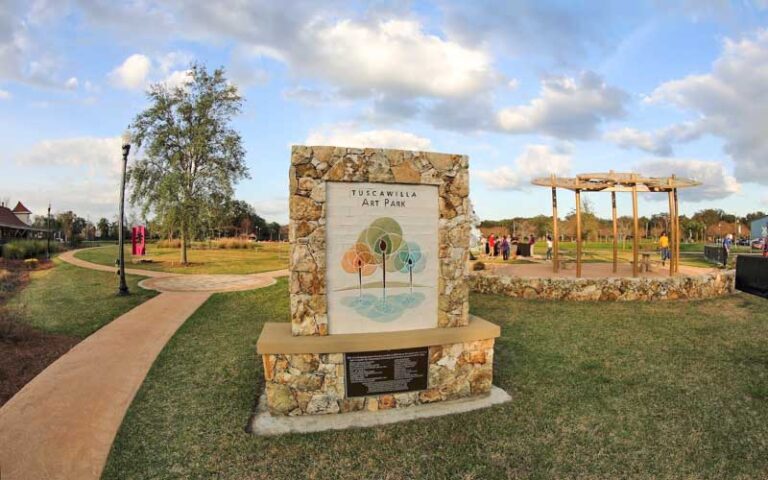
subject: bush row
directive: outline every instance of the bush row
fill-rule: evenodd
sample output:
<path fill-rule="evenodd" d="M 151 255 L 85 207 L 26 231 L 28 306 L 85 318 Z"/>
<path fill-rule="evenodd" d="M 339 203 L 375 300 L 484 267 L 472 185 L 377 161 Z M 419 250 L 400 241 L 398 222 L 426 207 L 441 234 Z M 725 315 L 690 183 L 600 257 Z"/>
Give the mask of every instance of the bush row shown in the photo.
<path fill-rule="evenodd" d="M 15 240 L 2 245 L 1 254 L 2 252 L 2 257 L 11 260 L 21 260 L 41 256 L 46 253 L 46 240 Z M 52 253 L 59 251 L 59 246 L 57 243 L 51 242 L 50 247 Z"/>
<path fill-rule="evenodd" d="M 205 241 L 195 241 L 190 244 L 190 248 L 195 249 L 253 249 L 257 248 L 257 244 L 247 239 L 239 238 L 222 238 L 220 239 Z M 181 248 L 181 241 L 177 239 L 173 240 L 162 240 L 157 242 L 156 246 L 159 248 Z"/>

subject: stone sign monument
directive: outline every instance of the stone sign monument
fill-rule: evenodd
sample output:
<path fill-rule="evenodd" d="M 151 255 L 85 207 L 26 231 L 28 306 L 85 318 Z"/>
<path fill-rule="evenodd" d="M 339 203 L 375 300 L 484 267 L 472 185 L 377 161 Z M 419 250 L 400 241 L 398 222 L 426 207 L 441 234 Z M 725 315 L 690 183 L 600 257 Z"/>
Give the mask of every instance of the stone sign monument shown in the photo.
<path fill-rule="evenodd" d="M 266 323 L 257 345 L 264 367 L 267 409 L 272 416 L 292 416 L 392 409 L 488 394 L 491 390 L 494 339 L 501 333 L 498 326 L 469 314 L 466 276 L 470 235 L 469 177 L 467 156 L 394 150 L 293 146 L 290 171 L 290 289 L 291 323 Z"/>

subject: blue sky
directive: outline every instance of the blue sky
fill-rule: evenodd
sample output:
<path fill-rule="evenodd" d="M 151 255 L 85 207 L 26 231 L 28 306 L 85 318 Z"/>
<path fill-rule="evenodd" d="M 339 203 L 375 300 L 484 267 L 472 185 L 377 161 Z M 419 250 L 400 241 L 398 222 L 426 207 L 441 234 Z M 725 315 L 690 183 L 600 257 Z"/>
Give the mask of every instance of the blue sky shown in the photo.
<path fill-rule="evenodd" d="M 470 155 L 472 200 L 481 219 L 549 214 L 549 192 L 529 186 L 531 177 L 610 170 L 694 177 L 705 186 L 683 193 L 682 213 L 713 207 L 741 214 L 768 207 L 768 139 L 764 126 L 768 113 L 768 5 L 765 1 L 533 2 L 522 1 L 432 2 L 372 2 L 140 0 L 114 3 L 100 0 L 19 1 L 0 0 L 0 200 L 21 201 L 40 214 L 51 200 L 54 211 L 72 210 L 93 220 L 116 215 L 120 134 L 146 103 L 144 91 L 151 82 L 181 82 L 192 60 L 224 67 L 247 101 L 236 124 L 244 139 L 251 178 L 239 183 L 236 196 L 252 203 L 269 220 L 286 221 L 289 150 L 291 144 L 327 144 L 418 149 Z M 640 213 L 649 214 L 666 209 L 666 197 L 643 196 Z M 608 215 L 608 198 L 589 194 L 599 214 Z M 571 195 L 561 192 L 561 211 L 572 209 Z M 630 213 L 629 198 L 619 198 L 620 214 Z"/>

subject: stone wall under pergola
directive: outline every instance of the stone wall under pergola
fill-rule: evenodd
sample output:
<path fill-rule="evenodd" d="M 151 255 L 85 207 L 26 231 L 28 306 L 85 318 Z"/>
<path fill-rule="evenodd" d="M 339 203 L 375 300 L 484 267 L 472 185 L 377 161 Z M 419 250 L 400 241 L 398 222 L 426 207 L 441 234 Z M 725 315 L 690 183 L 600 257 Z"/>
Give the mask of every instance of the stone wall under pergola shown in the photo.
<path fill-rule="evenodd" d="M 532 183 L 537 186 L 550 187 L 552 191 L 553 225 L 553 270 L 556 274 L 560 269 L 559 256 L 558 218 L 557 209 L 557 188 L 564 188 L 575 192 L 576 214 L 576 276 L 581 277 L 582 261 L 581 208 L 581 192 L 610 192 L 612 203 L 613 237 L 613 272 L 617 273 L 618 255 L 618 231 L 616 201 L 616 192 L 628 192 L 632 193 L 633 215 L 633 277 L 637 277 L 639 272 L 639 237 L 638 192 L 668 193 L 669 206 L 670 246 L 671 254 L 669 276 L 679 271 L 679 249 L 680 245 L 679 232 L 678 189 L 699 186 L 700 182 L 675 176 L 667 177 L 644 177 L 636 173 L 609 173 L 588 173 L 577 175 L 575 179 L 553 176 L 533 179 Z"/>

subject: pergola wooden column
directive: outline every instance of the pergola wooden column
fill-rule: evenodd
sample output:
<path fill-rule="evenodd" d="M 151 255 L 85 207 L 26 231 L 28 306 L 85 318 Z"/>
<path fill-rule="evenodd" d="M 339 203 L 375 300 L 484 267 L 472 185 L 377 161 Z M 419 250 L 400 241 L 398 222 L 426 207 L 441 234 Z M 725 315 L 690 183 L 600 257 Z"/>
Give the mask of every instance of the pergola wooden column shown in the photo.
<path fill-rule="evenodd" d="M 556 274 L 559 270 L 559 251 L 557 197 L 557 187 L 575 191 L 576 240 L 576 276 L 581 278 L 582 268 L 581 192 L 611 192 L 613 229 L 613 272 L 616 273 L 618 268 L 618 222 L 616 200 L 616 192 L 632 192 L 633 226 L 633 276 L 637 277 L 639 273 L 639 235 L 638 192 L 667 193 L 670 208 L 668 225 L 671 257 L 669 274 L 673 275 L 679 271 L 680 233 L 679 227 L 678 189 L 697 186 L 701 184 L 699 182 L 674 176 L 668 177 L 644 177 L 636 173 L 617 173 L 612 171 L 607 173 L 591 173 L 578 175 L 574 178 L 566 178 L 553 176 L 534 179 L 532 184 L 552 188 L 553 222 L 553 270 Z"/>

